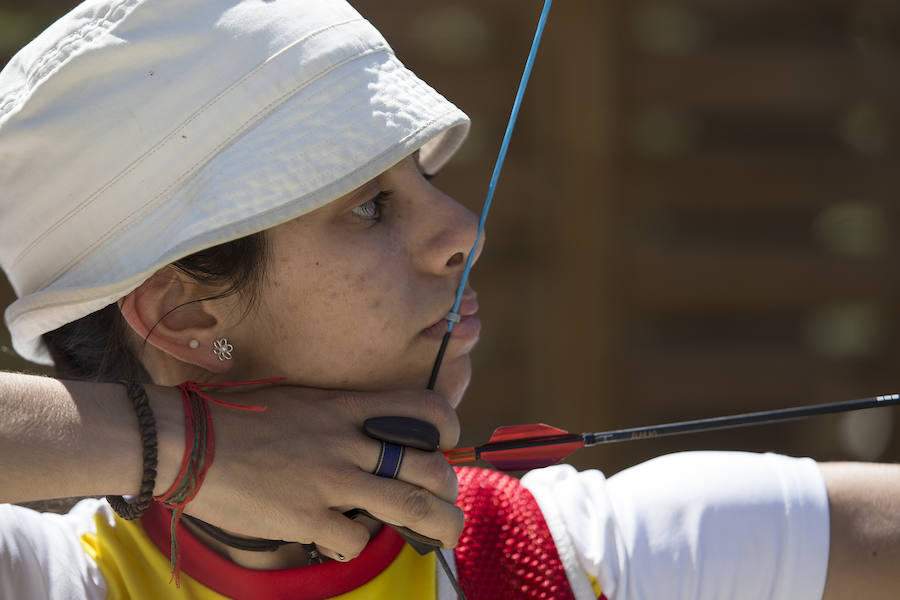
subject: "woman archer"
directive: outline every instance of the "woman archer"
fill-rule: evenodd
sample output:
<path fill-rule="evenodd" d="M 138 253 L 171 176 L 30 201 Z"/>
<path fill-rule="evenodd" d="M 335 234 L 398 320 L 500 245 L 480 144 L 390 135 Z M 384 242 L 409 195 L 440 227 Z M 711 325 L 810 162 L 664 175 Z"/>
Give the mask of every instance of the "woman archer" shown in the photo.
<path fill-rule="evenodd" d="M 478 469 L 451 470 L 439 454 L 408 449 L 383 472 L 386 446 L 359 432 L 364 418 L 391 413 L 435 423 L 444 449 L 454 446 L 459 429 L 450 407 L 460 403 L 470 377 L 469 354 L 479 335 L 476 292 L 467 289 L 435 393 L 391 391 L 417 388 L 428 375 L 475 231 L 475 217 L 428 181 L 463 142 L 468 117 L 401 65 L 382 36 L 343 1 L 88 0 L 23 49 L 0 74 L 0 260 L 19 297 L 5 312 L 17 351 L 28 359 L 55 364 L 66 385 L 9 376 L 31 403 L 4 394 L 2 501 L 137 492 L 138 502 L 112 501 L 85 500 L 66 516 L 43 515 L 10 505 L 0 509 L 0 588 L 7 597 L 338 598 L 452 598 L 431 554 L 420 556 L 385 522 L 405 526 L 441 542 L 469 598 L 797 598 L 888 597 L 894 594 L 900 531 L 900 472 L 888 465 L 819 465 L 808 459 L 736 453 L 693 453 L 661 457 L 610 478 L 561 466 L 530 472 L 521 482 Z M 154 439 L 160 451 L 142 453 L 126 394 L 137 409 L 144 447 Z M 207 382 L 273 382 L 262 389 L 203 387 Z M 352 520 L 344 512 L 361 507 L 373 516 Z M 93 387 L 77 380 L 125 382 Z"/>

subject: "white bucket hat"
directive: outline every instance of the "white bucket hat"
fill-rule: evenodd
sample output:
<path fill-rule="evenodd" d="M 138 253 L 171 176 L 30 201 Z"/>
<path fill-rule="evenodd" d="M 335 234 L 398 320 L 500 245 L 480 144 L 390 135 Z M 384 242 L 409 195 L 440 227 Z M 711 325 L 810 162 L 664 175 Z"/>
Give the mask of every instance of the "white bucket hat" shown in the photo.
<path fill-rule="evenodd" d="M 468 119 L 461 111 L 403 67 L 378 31 L 342 0 L 90 0 L 78 6 L 18 53 L 0 74 L 0 262 L 19 297 L 4 313 L 16 351 L 29 360 L 51 362 L 39 336 L 99 309 L 127 294 L 162 266 L 199 250 L 274 226 L 315 209 L 365 183 L 419 148 L 424 170 L 434 173 L 459 147 L 468 129 Z"/>

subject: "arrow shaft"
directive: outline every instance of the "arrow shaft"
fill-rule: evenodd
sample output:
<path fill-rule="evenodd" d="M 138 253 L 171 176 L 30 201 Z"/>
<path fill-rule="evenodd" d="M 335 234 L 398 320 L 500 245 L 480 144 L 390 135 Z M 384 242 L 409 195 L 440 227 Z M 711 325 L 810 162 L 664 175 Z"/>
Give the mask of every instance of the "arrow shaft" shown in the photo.
<path fill-rule="evenodd" d="M 804 418 L 818 415 L 859 410 L 900 404 L 900 394 L 891 394 L 876 397 L 832 403 L 748 413 L 736 415 L 670 423 L 657 425 L 583 434 L 586 447 L 602 444 L 709 431 L 779 422 Z"/>

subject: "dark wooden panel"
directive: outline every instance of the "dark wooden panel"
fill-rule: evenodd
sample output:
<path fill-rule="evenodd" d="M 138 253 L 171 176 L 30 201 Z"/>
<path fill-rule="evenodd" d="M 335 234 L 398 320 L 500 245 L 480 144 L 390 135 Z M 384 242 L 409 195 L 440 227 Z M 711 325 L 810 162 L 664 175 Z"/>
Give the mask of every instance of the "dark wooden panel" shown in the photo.
<path fill-rule="evenodd" d="M 669 311 L 705 309 L 716 310 L 749 311 L 814 306 L 827 301 L 879 298 L 889 301 L 900 300 L 900 278 L 892 274 L 897 262 L 894 258 L 871 260 L 850 260 L 819 255 L 759 250 L 730 252 L 720 249 L 693 251 L 644 247 L 635 249 L 631 265 L 633 300 L 643 311 Z"/>
<path fill-rule="evenodd" d="M 828 54 L 805 48 L 801 51 L 777 52 L 772 50 L 717 52 L 689 58 L 637 57 L 633 60 L 629 78 L 631 84 L 625 93 L 634 111 L 647 106 L 692 107 L 722 107 L 730 109 L 774 110 L 795 111 L 799 116 L 811 110 L 840 114 L 865 98 L 880 103 L 885 111 L 896 116 L 900 110 L 900 82 L 895 76 L 896 58 L 881 56 L 866 57 L 838 53 Z"/>
<path fill-rule="evenodd" d="M 662 160 L 630 160 L 623 168 L 630 185 L 624 190 L 629 206 L 649 204 L 698 209 L 718 210 L 725 206 L 736 212 L 756 207 L 784 208 L 791 211 L 795 207 L 816 207 L 850 199 L 874 201 L 889 205 L 895 205 L 900 187 L 900 169 L 896 158 L 872 158 L 820 156 L 797 154 L 735 155 L 721 154 L 694 154 Z"/>

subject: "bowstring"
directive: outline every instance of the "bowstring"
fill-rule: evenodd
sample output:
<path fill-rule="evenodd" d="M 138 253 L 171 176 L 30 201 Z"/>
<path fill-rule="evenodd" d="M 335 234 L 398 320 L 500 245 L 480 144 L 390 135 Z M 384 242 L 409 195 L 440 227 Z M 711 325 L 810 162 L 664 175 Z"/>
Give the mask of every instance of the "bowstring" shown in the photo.
<path fill-rule="evenodd" d="M 485 224 L 518 115 L 549 13 L 552 0 L 545 0 L 520 83 L 516 95 L 489 185 L 479 220 L 475 241 L 467 256 L 466 263 L 457 290 L 454 303 L 450 313 L 445 318 L 448 323 L 448 328 L 442 339 L 426 389 L 434 389 L 445 351 L 455 323 L 459 321 L 458 311 L 478 246 L 482 238 Z M 463 592 L 452 571 L 438 550 L 435 551 L 439 556 L 441 565 L 459 598 L 465 600 Z"/>
<path fill-rule="evenodd" d="M 490 181 L 480 217 L 475 241 L 468 254 L 451 312 L 445 318 L 448 323 L 448 329 L 444 335 L 428 382 L 427 389 L 434 389 L 445 351 L 455 323 L 459 321 L 458 311 L 478 246 L 482 238 L 486 219 L 491 206 L 496 187 L 505 159 L 511 138 L 522 102 L 551 6 L 553 0 L 545 0 L 527 60 L 514 102 L 503 139 Z"/>

